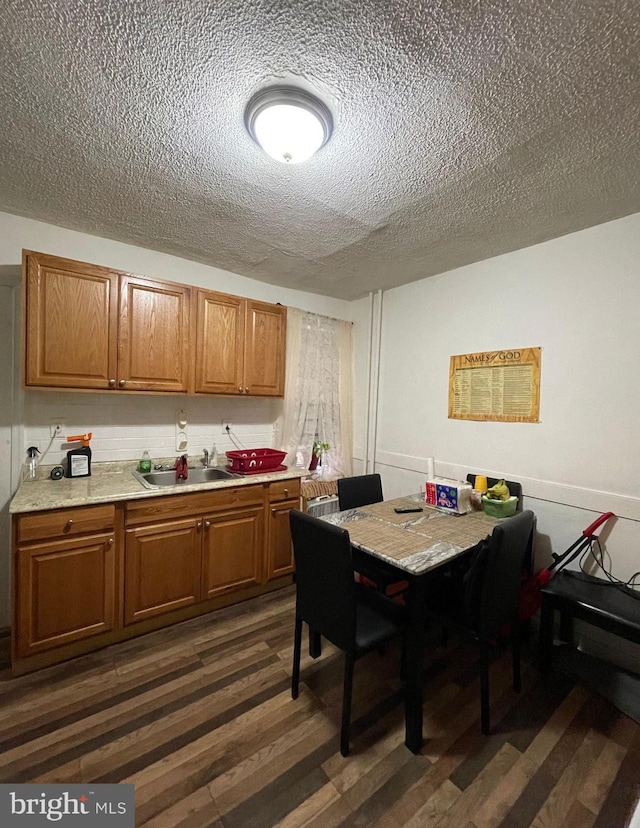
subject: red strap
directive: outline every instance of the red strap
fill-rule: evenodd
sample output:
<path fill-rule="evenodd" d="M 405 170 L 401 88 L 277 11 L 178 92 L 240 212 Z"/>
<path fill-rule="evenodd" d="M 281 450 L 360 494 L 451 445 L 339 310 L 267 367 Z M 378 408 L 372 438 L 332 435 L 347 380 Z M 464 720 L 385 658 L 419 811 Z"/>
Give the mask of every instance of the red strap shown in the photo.
<path fill-rule="evenodd" d="M 609 511 L 601 515 L 591 524 L 587 528 L 583 530 L 582 534 L 586 537 L 591 536 L 599 526 L 606 522 L 610 517 L 615 517 L 614 513 Z"/>

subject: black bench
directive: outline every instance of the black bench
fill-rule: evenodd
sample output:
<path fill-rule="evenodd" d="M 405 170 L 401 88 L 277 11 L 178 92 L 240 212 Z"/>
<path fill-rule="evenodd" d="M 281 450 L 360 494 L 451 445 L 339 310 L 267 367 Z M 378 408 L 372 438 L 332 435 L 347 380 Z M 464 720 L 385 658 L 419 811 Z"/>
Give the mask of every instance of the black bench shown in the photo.
<path fill-rule="evenodd" d="M 572 642 L 572 619 L 577 618 L 640 645 L 640 595 L 628 587 L 612 585 L 607 581 L 579 572 L 561 571 L 554 576 L 549 583 L 542 588 L 540 635 L 540 667 L 543 672 L 550 670 L 553 645 L 554 611 L 560 610 L 560 640 Z"/>

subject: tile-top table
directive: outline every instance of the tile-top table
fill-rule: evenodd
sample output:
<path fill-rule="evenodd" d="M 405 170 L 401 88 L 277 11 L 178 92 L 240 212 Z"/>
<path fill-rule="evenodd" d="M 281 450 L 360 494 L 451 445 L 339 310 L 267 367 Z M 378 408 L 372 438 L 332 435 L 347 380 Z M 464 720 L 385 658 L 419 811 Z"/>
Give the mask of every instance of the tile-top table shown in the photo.
<path fill-rule="evenodd" d="M 410 496 L 325 515 L 321 519 L 348 530 L 353 548 L 380 561 L 398 574 L 398 580 L 408 580 L 409 586 L 405 599 L 408 607 L 410 632 L 407 643 L 407 666 L 405 708 L 405 745 L 416 754 L 422 748 L 423 704 L 423 654 L 426 617 L 426 589 L 429 573 L 459 556 L 490 534 L 499 521 L 481 512 L 454 515 L 438 510 L 419 501 L 417 496 Z M 395 508 L 414 508 L 422 506 L 422 512 L 396 513 Z"/>

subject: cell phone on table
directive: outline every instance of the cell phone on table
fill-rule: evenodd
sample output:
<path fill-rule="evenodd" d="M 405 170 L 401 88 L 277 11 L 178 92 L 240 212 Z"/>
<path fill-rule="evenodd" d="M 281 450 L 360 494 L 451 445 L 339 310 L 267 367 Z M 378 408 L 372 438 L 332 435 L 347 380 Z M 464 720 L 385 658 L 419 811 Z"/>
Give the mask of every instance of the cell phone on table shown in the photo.
<path fill-rule="evenodd" d="M 424 507 L 418 506 L 416 507 L 395 507 L 393 511 L 399 514 L 410 513 L 422 512 Z"/>

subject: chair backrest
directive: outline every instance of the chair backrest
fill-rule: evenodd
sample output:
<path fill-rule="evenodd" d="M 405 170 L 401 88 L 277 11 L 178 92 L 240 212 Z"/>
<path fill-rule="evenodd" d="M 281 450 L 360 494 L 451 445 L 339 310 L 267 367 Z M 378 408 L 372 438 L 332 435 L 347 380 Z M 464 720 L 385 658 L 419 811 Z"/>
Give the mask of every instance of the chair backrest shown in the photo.
<path fill-rule="evenodd" d="M 518 496 L 517 512 L 522 511 L 522 485 L 518 482 L 504 480 L 510 492 L 511 496 Z M 466 477 L 467 482 L 473 486 L 475 482 L 476 473 L 468 473 Z M 489 488 L 498 483 L 500 478 L 487 477 L 487 484 Z"/>
<path fill-rule="evenodd" d="M 383 501 L 382 485 L 380 475 L 376 473 L 345 478 L 339 478 L 337 481 L 337 486 L 339 505 L 340 511 Z"/>
<path fill-rule="evenodd" d="M 468 622 L 479 635 L 485 640 L 494 636 L 504 624 L 513 619 L 518 611 L 521 580 L 524 565 L 531 550 L 535 526 L 535 517 L 532 511 L 526 510 L 496 525 L 490 537 L 481 544 L 466 580 L 465 601 Z"/>
<path fill-rule="evenodd" d="M 322 635 L 339 648 L 347 650 L 354 646 L 356 630 L 356 590 L 349 533 L 344 529 L 292 508 L 289 515 L 296 570 L 296 613 L 314 631 Z"/>

